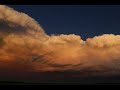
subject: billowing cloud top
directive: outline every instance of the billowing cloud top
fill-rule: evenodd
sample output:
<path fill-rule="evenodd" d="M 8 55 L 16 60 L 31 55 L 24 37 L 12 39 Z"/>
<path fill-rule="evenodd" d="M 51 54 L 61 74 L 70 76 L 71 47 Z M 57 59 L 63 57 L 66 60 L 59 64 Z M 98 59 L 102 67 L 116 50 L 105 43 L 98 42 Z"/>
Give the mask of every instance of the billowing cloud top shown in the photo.
<path fill-rule="evenodd" d="M 92 38 L 89 38 L 85 41 L 83 41 L 79 35 L 71 34 L 67 35 L 61 34 L 63 35 L 47 35 L 38 23 L 38 22 L 33 19 L 27 15 L 23 13 L 20 13 L 6 6 L 2 5 L 0 5 L 0 55 L 0 59 L 1 63 L 5 63 L 0 66 L 1 67 L 5 67 L 6 63 L 12 63 L 8 65 L 12 65 L 13 66 L 19 63 L 22 68 L 22 65 L 26 65 L 26 70 L 39 71 L 67 71 L 71 70 L 72 71 L 78 71 L 91 70 L 96 73 L 96 71 L 101 71 L 107 73 L 105 72 L 110 72 L 110 73 L 114 72 L 119 73 L 120 69 L 120 64 L 119 66 L 120 60 L 120 35 L 109 34 L 105 34 L 100 36 L 96 36 Z"/>

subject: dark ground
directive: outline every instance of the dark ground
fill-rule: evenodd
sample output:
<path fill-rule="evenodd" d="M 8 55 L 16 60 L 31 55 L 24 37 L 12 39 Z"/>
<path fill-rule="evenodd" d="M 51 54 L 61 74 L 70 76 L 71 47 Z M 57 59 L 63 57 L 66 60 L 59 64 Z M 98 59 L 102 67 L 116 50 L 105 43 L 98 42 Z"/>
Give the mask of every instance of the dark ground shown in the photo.
<path fill-rule="evenodd" d="M 112 76 L 108 75 L 104 76 L 99 75 L 95 76 L 89 76 L 89 75 L 85 77 L 82 76 L 80 72 L 52 72 L 36 73 L 38 72 L 34 73 L 30 73 L 30 72 L 28 73 L 19 73 L 9 74 L 5 73 L 7 74 L 4 73 L 4 75 L 0 74 L 0 85 L 44 85 L 42 84 L 51 85 L 63 84 L 67 85 L 65 84 L 76 85 L 81 85 L 85 84 L 89 85 L 106 84 L 120 84 L 120 76 L 118 75 L 110 75 Z"/>

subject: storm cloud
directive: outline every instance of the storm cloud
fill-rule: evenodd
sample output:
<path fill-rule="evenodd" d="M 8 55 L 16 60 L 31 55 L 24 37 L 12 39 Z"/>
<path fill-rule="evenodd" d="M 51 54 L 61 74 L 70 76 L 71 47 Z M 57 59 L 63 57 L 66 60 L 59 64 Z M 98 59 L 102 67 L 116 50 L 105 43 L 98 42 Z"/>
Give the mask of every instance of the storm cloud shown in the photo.
<path fill-rule="evenodd" d="M 64 34 L 58 35 L 47 35 L 43 29 L 38 23 L 37 21 L 36 21 L 26 14 L 18 12 L 4 5 L 0 5 L 0 63 L 2 63 L 2 67 L 1 65 L 0 68 L 5 67 L 15 66 L 18 64 L 17 68 L 18 67 L 20 66 L 23 70 L 22 65 L 24 66 L 24 69 L 34 71 L 40 72 L 51 71 L 70 71 L 68 70 L 74 71 L 78 71 L 91 70 L 97 72 L 97 71 L 106 72 L 112 73 L 112 72 L 116 73 L 120 73 L 120 35 L 109 34 L 105 34 L 91 38 L 86 39 L 86 41 L 82 40 L 80 36 L 78 35 L 73 34 L 65 35 Z M 13 63 L 8 65 L 7 66 L 8 63 Z"/>

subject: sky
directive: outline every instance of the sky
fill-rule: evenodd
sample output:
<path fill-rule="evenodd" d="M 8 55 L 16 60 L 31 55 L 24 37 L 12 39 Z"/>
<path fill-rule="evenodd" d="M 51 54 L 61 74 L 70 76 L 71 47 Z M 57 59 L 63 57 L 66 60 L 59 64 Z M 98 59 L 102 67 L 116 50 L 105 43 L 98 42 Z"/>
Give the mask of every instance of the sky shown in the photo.
<path fill-rule="evenodd" d="M 108 5 L 7 5 L 9 6 L 12 8 L 13 8 L 18 11 L 23 12 L 29 15 L 37 21 L 38 21 L 43 28 L 46 32 L 46 33 L 50 35 L 51 34 L 73 34 L 79 35 L 81 36 L 83 40 L 85 40 L 89 37 L 93 37 L 99 35 L 106 34 L 120 34 L 120 6 Z"/>

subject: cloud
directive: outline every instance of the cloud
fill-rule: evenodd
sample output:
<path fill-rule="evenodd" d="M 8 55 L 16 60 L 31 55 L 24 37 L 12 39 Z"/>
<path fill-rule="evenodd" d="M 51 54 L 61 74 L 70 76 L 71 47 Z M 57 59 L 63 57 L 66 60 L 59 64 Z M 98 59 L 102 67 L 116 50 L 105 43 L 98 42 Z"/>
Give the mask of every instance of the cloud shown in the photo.
<path fill-rule="evenodd" d="M 86 41 L 82 40 L 80 36 L 78 35 L 73 34 L 65 35 L 64 34 L 58 35 L 47 35 L 40 25 L 38 24 L 39 23 L 27 15 L 23 13 L 20 13 L 6 6 L 2 5 L 0 5 L 0 34 L 0 61 L 5 64 L 2 65 L 4 65 L 7 63 L 12 63 L 16 62 L 15 66 L 16 68 L 16 63 L 17 64 L 29 65 L 29 70 L 40 72 L 51 71 L 70 71 L 68 70 L 77 71 L 92 70 L 96 72 L 97 71 L 107 72 L 118 71 L 117 74 L 120 70 L 120 64 L 119 66 L 120 60 L 120 35 L 109 34 L 105 34 L 91 38 L 86 39 Z"/>

